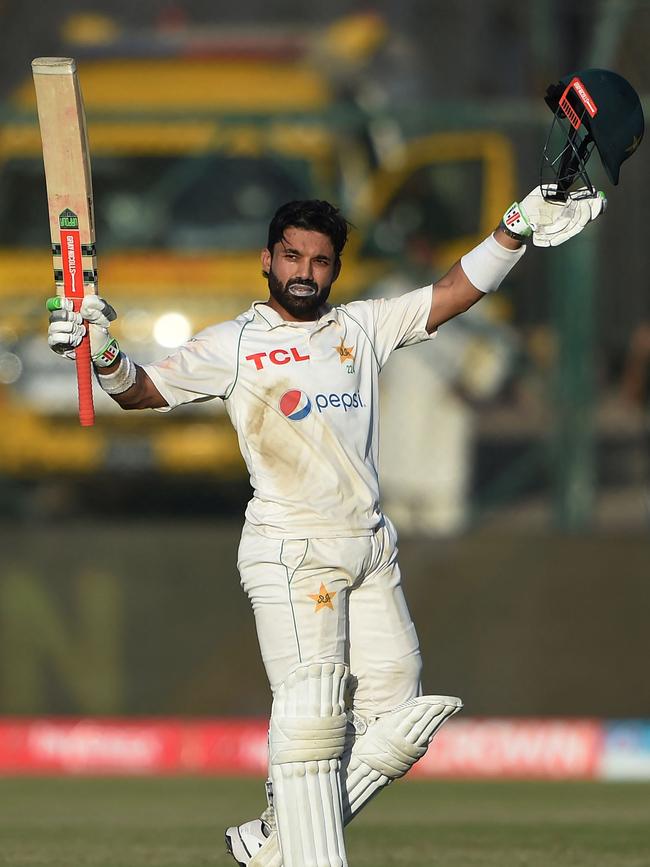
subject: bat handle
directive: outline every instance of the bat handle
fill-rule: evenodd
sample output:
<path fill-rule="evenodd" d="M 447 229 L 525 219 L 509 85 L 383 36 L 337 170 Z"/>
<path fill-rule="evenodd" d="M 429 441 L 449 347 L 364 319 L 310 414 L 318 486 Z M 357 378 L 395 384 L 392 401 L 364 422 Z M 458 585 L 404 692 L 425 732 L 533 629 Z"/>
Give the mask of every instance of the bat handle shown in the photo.
<path fill-rule="evenodd" d="M 81 343 L 75 350 L 75 357 L 77 376 L 79 407 L 79 418 L 81 426 L 93 426 L 95 421 L 92 385 L 92 369 L 89 327 L 86 322 L 86 332 Z M 79 308 L 76 302 L 75 309 Z"/>

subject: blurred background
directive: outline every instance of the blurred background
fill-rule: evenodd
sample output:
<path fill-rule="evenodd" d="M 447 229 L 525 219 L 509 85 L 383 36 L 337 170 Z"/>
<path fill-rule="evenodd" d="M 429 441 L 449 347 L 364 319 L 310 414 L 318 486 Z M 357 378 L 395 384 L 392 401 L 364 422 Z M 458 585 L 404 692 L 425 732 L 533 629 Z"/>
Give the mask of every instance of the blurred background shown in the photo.
<path fill-rule="evenodd" d="M 42 54 L 76 57 L 87 109 L 93 168 L 100 290 L 119 311 L 115 332 L 128 353 L 141 363 L 163 357 L 201 327 L 236 315 L 265 294 L 258 261 L 269 218 L 280 203 L 293 198 L 322 197 L 337 203 L 354 224 L 336 300 L 392 295 L 429 283 L 494 228 L 506 207 L 538 183 L 541 152 L 552 117 L 543 100 L 546 87 L 570 72 L 593 66 L 614 69 L 630 80 L 648 107 L 650 3 L 645 0 L 533 0 L 521 5 L 501 0 L 305 4 L 289 0 L 208 0 L 0 3 L 0 416 L 0 713 L 6 715 L 265 715 L 270 702 L 249 608 L 237 582 L 236 547 L 249 486 L 233 433 L 218 400 L 169 415 L 122 413 L 96 388 L 97 426 L 78 427 L 74 369 L 47 349 L 45 299 L 53 292 L 46 195 L 29 60 Z M 381 454 L 385 509 L 398 526 L 405 585 L 425 656 L 425 691 L 463 695 L 469 715 L 649 717 L 647 609 L 650 602 L 650 304 L 646 227 L 650 224 L 648 144 L 622 167 L 620 186 L 612 189 L 593 157 L 591 175 L 609 197 L 608 215 L 571 243 L 555 250 L 531 249 L 498 294 L 442 329 L 434 344 L 395 354 L 384 374 Z"/>

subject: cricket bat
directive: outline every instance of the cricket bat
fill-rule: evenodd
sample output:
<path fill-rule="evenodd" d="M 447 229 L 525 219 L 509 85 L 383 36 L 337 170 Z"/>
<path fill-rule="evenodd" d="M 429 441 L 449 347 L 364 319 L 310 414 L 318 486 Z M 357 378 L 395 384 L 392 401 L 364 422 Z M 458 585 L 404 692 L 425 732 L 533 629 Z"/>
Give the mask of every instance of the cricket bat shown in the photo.
<path fill-rule="evenodd" d="M 72 58 L 41 57 L 33 60 L 32 65 L 44 161 L 56 295 L 72 299 L 75 311 L 79 310 L 84 294 L 97 294 L 97 277 L 93 199 L 89 151 L 84 108 L 75 62 Z M 92 426 L 94 422 L 90 341 L 88 330 L 80 346 L 75 349 L 79 404 L 79 418 L 82 426 Z"/>

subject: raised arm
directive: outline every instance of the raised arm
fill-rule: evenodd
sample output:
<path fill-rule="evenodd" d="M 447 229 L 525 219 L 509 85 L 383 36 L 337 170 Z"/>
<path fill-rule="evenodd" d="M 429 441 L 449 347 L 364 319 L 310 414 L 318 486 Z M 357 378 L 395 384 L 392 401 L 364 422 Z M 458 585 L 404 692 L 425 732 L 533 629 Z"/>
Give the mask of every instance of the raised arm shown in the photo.
<path fill-rule="evenodd" d="M 549 199 L 538 186 L 520 203 L 514 202 L 506 212 L 498 228 L 485 240 L 455 263 L 447 274 L 434 284 L 431 308 L 426 330 L 431 333 L 445 322 L 470 308 L 486 294 L 496 290 L 503 280 L 525 252 L 525 242 L 531 238 L 534 245 L 543 247 L 558 246 L 580 232 L 589 223 L 605 210 L 606 202 L 604 194 L 584 195 L 562 201 Z"/>
<path fill-rule="evenodd" d="M 486 275 L 482 279 L 475 277 L 476 284 L 471 281 L 463 266 L 463 259 L 456 262 L 443 278 L 435 283 L 433 289 L 431 309 L 426 328 L 429 333 L 433 333 L 443 323 L 466 311 L 484 297 L 487 292 L 493 290 L 486 288 L 477 288 L 480 280 L 481 286 L 487 286 Z M 498 283 L 523 254 L 523 240 L 516 240 L 509 236 L 499 227 L 491 236 L 471 253 L 481 250 L 479 258 L 485 258 L 485 268 L 505 272 Z M 465 268 L 474 276 L 476 266 L 481 267 L 480 261 L 475 264 L 474 269 L 466 263 Z M 485 245 L 486 249 L 480 250 Z"/>

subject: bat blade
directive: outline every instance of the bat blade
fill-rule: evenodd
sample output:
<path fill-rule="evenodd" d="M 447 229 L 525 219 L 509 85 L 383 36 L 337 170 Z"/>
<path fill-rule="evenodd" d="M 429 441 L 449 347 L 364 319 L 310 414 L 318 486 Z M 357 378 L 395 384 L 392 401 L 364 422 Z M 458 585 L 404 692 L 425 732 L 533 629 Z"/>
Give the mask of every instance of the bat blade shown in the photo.
<path fill-rule="evenodd" d="M 90 160 L 84 106 L 74 59 L 42 57 L 32 60 L 32 66 L 42 144 L 55 282 L 57 294 L 73 300 L 74 309 L 78 311 L 84 295 L 97 293 L 97 275 L 93 199 Z M 88 331 L 81 344 L 76 350 L 76 361 L 79 398 L 79 418 L 82 426 L 94 425 L 94 410 L 92 392 L 92 369 Z"/>

